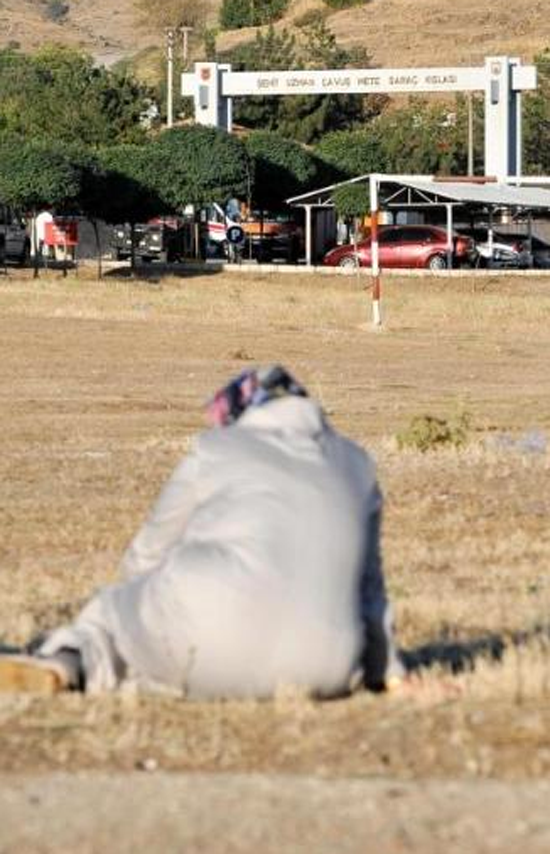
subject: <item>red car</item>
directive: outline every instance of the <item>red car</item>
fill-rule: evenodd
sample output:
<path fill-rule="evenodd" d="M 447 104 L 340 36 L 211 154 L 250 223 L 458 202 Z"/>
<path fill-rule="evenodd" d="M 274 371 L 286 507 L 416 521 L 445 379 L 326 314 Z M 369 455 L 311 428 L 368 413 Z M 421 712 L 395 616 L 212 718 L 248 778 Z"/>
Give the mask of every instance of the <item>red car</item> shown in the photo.
<path fill-rule="evenodd" d="M 425 268 L 433 270 L 441 270 L 447 268 L 447 234 L 445 229 L 439 227 L 426 225 L 405 225 L 403 226 L 382 226 L 379 230 L 379 263 L 382 268 Z M 354 246 L 350 244 L 335 247 L 324 256 L 323 264 L 327 266 L 354 267 L 358 265 L 371 267 L 371 238 L 369 236 L 357 244 L 357 258 Z M 454 234 L 453 239 L 453 251 L 452 260 L 453 266 L 470 265 L 475 261 L 476 253 L 474 240 L 470 237 Z"/>

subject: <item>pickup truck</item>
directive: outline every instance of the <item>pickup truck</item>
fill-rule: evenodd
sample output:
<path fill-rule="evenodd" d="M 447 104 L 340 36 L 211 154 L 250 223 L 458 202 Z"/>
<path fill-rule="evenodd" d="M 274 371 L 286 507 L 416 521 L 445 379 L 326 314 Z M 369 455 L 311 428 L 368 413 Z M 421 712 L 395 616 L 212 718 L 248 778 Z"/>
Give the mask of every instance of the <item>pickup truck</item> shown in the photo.
<path fill-rule="evenodd" d="M 214 203 L 201 211 L 201 235 L 202 253 L 205 258 L 228 257 L 227 228 L 238 224 L 244 231 L 244 242 L 241 248 L 241 256 L 245 259 L 250 258 L 259 262 L 284 261 L 295 264 L 305 248 L 303 230 L 287 212 L 265 212 L 253 211 L 247 216 L 242 217 L 237 220 L 229 218 L 220 206 Z"/>

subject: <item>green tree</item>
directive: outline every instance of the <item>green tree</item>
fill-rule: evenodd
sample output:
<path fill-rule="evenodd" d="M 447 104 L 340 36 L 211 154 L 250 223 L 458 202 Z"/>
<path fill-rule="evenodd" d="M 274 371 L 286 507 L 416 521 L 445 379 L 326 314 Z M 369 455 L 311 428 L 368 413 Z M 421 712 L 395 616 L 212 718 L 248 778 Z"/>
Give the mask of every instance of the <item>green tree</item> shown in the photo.
<path fill-rule="evenodd" d="M 372 172 L 382 172 L 387 171 L 388 161 L 383 141 L 371 124 L 367 128 L 358 130 L 332 132 L 323 136 L 315 148 L 316 155 L 329 164 L 336 170 L 341 180 L 354 177 Z"/>
<path fill-rule="evenodd" d="M 382 96 L 338 95 L 324 95 L 320 94 L 280 98 L 275 97 L 236 99 L 234 113 L 235 121 L 246 127 L 280 131 L 284 135 L 305 143 L 314 142 L 329 130 L 358 126 L 378 116 L 388 100 Z M 363 49 L 346 49 L 341 46 L 322 18 L 317 17 L 293 34 L 284 29 L 278 33 L 272 26 L 264 32 L 257 32 L 253 41 L 218 56 L 217 60 L 230 62 L 235 70 L 273 70 L 365 67 L 369 66 L 369 57 Z"/>
<path fill-rule="evenodd" d="M 457 128 L 457 113 L 444 104 L 429 104 L 426 100 L 413 98 L 405 107 L 387 112 L 376 121 L 374 127 L 378 137 L 382 142 L 388 170 L 395 173 L 444 174 L 464 174 L 467 160 L 466 140 Z"/>
<path fill-rule="evenodd" d="M 279 208 L 287 198 L 305 191 L 316 183 L 318 176 L 318 164 L 312 153 L 299 144 L 274 132 L 257 131 L 250 134 L 246 141 L 246 146 L 253 164 L 254 182 L 252 196 L 254 206 L 262 210 L 271 210 Z"/>
<path fill-rule="evenodd" d="M 64 147 L 64 152 L 78 174 L 78 192 L 75 198 L 71 201 L 70 206 L 76 213 L 84 215 L 91 223 L 94 230 L 96 245 L 98 278 L 102 278 L 102 248 L 100 244 L 99 221 L 104 221 L 114 225 L 117 220 L 120 212 L 120 192 L 127 189 L 121 186 L 121 180 L 109 172 L 102 163 L 101 158 L 95 151 L 88 147 L 75 144 L 70 144 Z"/>
<path fill-rule="evenodd" d="M 19 138 L 13 138 L 0 144 L 0 197 L 4 202 L 32 215 L 33 228 L 37 210 L 43 207 L 59 207 L 75 203 L 80 189 L 79 172 L 64 149 L 57 144 L 42 142 L 25 142 Z M 38 276 L 38 257 L 35 251 L 34 276 Z M 36 248 L 36 238 L 33 242 Z"/>
<path fill-rule="evenodd" d="M 297 55 L 296 38 L 285 29 L 278 33 L 272 26 L 264 32 L 258 30 L 253 41 L 239 46 L 229 52 L 213 56 L 214 61 L 230 62 L 234 71 L 284 70 L 302 67 Z M 234 100 L 234 119 L 236 123 L 249 128 L 259 128 L 267 130 L 274 130 L 278 128 L 281 99 L 274 97 L 269 98 L 253 96 Z"/>
<path fill-rule="evenodd" d="M 215 201 L 223 207 L 230 198 L 249 198 L 252 182 L 251 164 L 244 145 L 238 138 L 216 128 L 197 125 L 166 130 L 150 147 L 154 164 L 152 184 L 166 207 L 177 213 L 182 213 L 188 205 L 193 205 L 197 217 L 201 208 Z M 198 234 L 195 230 L 195 248 L 198 253 Z"/>
<path fill-rule="evenodd" d="M 145 135 L 139 123 L 139 118 L 150 94 L 149 90 L 126 74 L 95 67 L 91 58 L 71 48 L 47 45 L 31 57 L 13 50 L 0 50 L 0 137 L 19 134 L 25 137 L 96 145 L 141 140 Z"/>
<path fill-rule="evenodd" d="M 80 198 L 82 208 L 91 217 L 103 220 L 110 224 L 129 223 L 131 228 L 131 269 L 135 270 L 135 224 L 145 222 L 154 216 L 168 212 L 170 208 L 156 186 L 158 159 L 155 143 L 150 142 L 144 145 L 124 144 L 100 150 L 95 161 L 89 165 L 88 184 L 84 184 Z"/>
<path fill-rule="evenodd" d="M 220 12 L 219 19 L 221 27 L 226 30 L 238 29 L 244 27 L 251 26 L 251 7 L 250 0 L 223 0 Z"/>
<path fill-rule="evenodd" d="M 333 199 L 337 213 L 345 220 L 351 220 L 359 218 L 370 212 L 370 207 L 369 188 L 367 183 L 356 183 L 354 184 L 349 184 L 336 188 L 333 194 Z"/>
<path fill-rule="evenodd" d="M 538 74 L 538 86 L 535 92 L 524 95 L 524 171 L 530 174 L 548 174 L 550 170 L 550 49 L 548 48 L 535 57 Z"/>
<path fill-rule="evenodd" d="M 303 142 L 310 143 L 319 140 L 326 132 L 341 129 L 348 129 L 362 125 L 380 114 L 388 101 L 387 97 L 378 95 L 372 96 L 337 94 L 324 95 L 319 94 L 281 99 L 278 120 L 278 129 L 283 133 Z M 299 54 L 305 68 L 320 69 L 367 68 L 370 64 L 370 57 L 363 47 L 346 48 L 339 44 L 323 17 L 317 17 L 301 29 L 299 44 Z"/>
<path fill-rule="evenodd" d="M 181 213 L 188 204 L 200 207 L 215 201 L 223 205 L 231 196 L 246 198 L 251 177 L 249 160 L 244 144 L 236 137 L 216 128 L 198 125 L 168 130 L 147 147 L 154 166 L 151 184 L 168 208 Z"/>

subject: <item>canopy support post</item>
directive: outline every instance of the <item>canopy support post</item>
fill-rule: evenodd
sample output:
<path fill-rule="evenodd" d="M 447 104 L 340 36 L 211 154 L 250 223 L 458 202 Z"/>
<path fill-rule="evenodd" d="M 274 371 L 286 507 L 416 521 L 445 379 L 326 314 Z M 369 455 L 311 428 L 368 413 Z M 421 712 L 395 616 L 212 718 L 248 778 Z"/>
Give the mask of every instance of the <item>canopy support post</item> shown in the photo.
<path fill-rule="evenodd" d="M 379 262 L 379 231 L 378 233 L 379 216 L 378 179 L 376 175 L 369 175 L 369 182 L 371 227 L 371 265 L 372 287 L 372 322 L 375 327 L 380 327 L 382 324 L 381 311 L 381 274 Z"/>
<path fill-rule="evenodd" d="M 450 202 L 446 204 L 447 222 L 447 269 L 451 271 L 453 264 L 453 206 Z"/>

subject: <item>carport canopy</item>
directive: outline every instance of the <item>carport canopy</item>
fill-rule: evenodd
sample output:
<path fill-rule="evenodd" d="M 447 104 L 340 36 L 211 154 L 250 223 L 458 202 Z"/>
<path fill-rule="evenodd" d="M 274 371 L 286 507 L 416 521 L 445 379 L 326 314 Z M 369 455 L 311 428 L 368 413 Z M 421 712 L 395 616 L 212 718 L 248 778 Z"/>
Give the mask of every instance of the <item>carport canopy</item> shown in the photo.
<path fill-rule="evenodd" d="M 333 195 L 336 189 L 347 185 L 363 183 L 370 187 L 371 199 L 371 210 L 398 210 L 444 207 L 447 213 L 448 257 L 450 266 L 452 252 L 453 208 L 466 207 L 478 212 L 486 210 L 491 218 L 495 211 L 504 209 L 527 214 L 534 212 L 550 212 L 550 190 L 543 186 L 528 185 L 522 186 L 520 178 L 509 179 L 512 183 L 497 182 L 490 178 L 466 178 L 417 175 L 393 175 L 376 173 L 363 175 L 290 198 L 285 201 L 292 207 L 300 207 L 305 210 L 306 226 L 306 263 L 311 264 L 312 210 L 321 208 L 334 207 Z"/>

